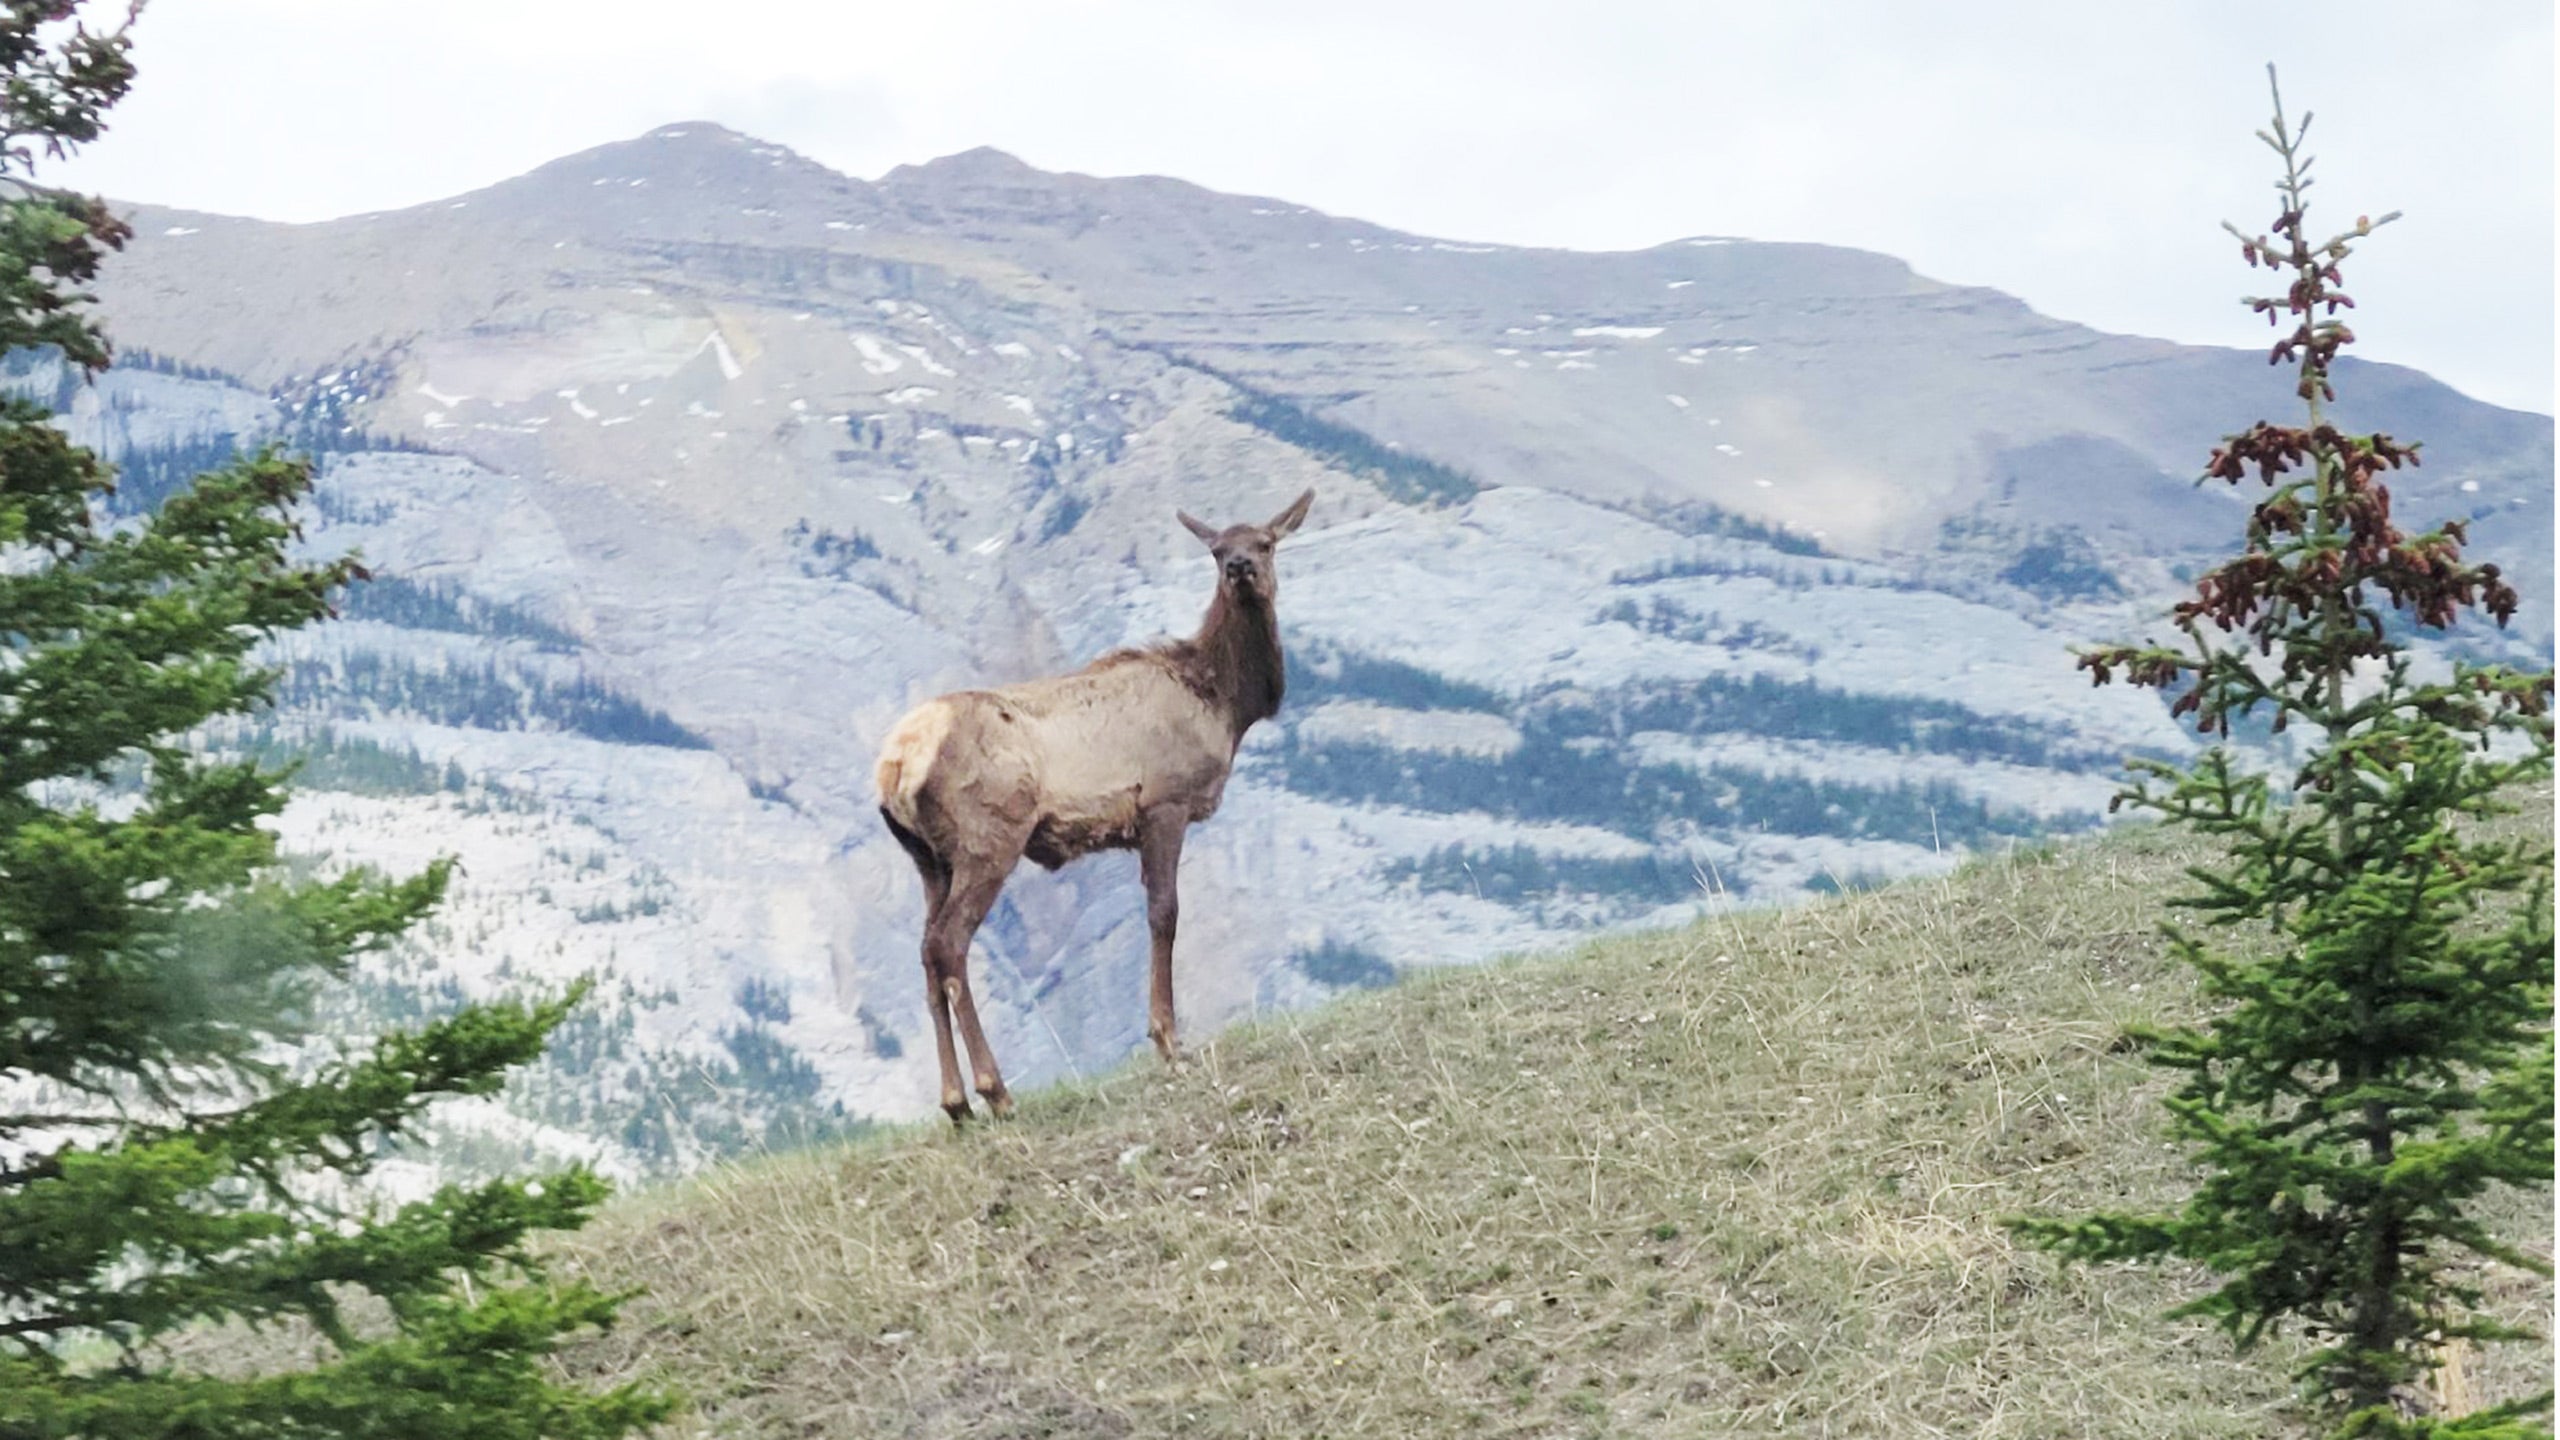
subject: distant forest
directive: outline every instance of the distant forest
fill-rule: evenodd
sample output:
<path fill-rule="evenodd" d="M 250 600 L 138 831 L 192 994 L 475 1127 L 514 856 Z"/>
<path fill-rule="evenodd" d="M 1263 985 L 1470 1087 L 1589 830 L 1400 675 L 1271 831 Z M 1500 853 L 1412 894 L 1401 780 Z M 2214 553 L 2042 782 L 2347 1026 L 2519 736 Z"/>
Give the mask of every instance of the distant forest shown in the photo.
<path fill-rule="evenodd" d="M 708 750 L 709 741 L 660 712 L 583 676 L 564 683 L 524 673 L 501 674 L 493 663 L 430 668 L 368 651 L 348 655 L 335 665 L 307 661 L 290 669 L 278 691 L 278 703 L 289 707 L 409 715 L 434 723 L 503 731 L 555 729 L 616 743 Z"/>

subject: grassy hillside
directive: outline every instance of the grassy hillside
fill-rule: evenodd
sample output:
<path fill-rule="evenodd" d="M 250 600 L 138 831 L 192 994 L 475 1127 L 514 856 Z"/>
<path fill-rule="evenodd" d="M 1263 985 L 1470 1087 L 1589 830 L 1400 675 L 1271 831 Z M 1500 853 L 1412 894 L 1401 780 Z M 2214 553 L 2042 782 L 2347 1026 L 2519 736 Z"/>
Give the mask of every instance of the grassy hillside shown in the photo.
<path fill-rule="evenodd" d="M 2239 1363 L 2209 1328 L 2157 1321 L 2194 1277 L 2135 1270 L 2074 1271 L 2011 1246 L 1996 1223 L 2004 1213 L 2150 1201 L 2172 1194 L 2182 1166 L 2159 1136 L 2158 1079 L 2118 1042 L 2124 1025 L 2193 1015 L 2194 992 L 2155 939 L 2161 901 L 2191 856 L 2152 830 L 1977 863 L 1957 876 L 1431 979 L 1221 1036 L 1179 1077 L 1146 1065 L 1031 1097 L 1013 1125 L 922 1129 L 731 1170 L 630 1200 L 577 1243 L 572 1262 L 609 1285 L 647 1286 L 616 1333 L 578 1352 L 580 1370 L 670 1379 L 696 1398 L 679 1434 L 901 1436 L 2261 1436 L 2283 1433 L 2284 1348 Z M 2536 1346 L 2470 1363 L 2470 1387 L 2490 1399 L 2548 1383 Z M 2498 1228 L 2550 1255 L 2549 1196 L 2514 1197 Z M 2500 1272 L 2488 1284 L 2511 1317 L 2548 1322 L 2549 1285 Z"/>

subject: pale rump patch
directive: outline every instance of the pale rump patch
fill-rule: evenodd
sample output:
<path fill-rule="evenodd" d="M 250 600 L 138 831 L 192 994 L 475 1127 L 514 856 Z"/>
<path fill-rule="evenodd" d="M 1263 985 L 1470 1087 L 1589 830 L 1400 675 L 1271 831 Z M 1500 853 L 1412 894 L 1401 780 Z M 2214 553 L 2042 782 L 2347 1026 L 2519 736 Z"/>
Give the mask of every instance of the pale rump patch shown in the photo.
<path fill-rule="evenodd" d="M 881 805 L 904 824 L 912 826 L 914 798 L 925 782 L 933 762 L 948 737 L 956 711 L 950 702 L 943 698 L 922 703 L 899 721 L 886 739 L 874 774 Z"/>

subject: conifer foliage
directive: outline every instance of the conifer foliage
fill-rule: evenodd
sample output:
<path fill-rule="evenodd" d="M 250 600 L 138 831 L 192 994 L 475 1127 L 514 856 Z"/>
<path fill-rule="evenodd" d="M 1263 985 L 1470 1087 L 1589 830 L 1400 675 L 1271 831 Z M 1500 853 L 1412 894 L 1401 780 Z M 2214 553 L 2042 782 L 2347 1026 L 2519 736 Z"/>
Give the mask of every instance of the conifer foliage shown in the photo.
<path fill-rule="evenodd" d="M 2205 1264 L 2222 1283 L 2176 1313 L 2213 1318 L 2243 1346 L 2295 1324 L 2316 1344 L 2298 1377 L 2326 1434 L 2367 1437 L 2541 1435 L 2550 1397 L 2463 1416 L 2447 1413 L 2425 1384 L 2449 1347 L 2525 1336 L 2482 1315 L 2470 1265 L 2549 1266 L 2498 1241 L 2474 1217 L 2490 1186 L 2549 1184 L 2553 1162 L 2551 849 L 2485 837 L 2475 824 L 2517 786 L 2552 773 L 2551 674 L 2463 664 L 2426 672 L 2383 623 L 2391 611 L 2441 633 L 2476 609 L 2503 623 L 2520 603 L 2494 565 L 2467 562 L 2460 521 L 2411 536 L 2393 522 L 2389 477 L 2419 460 L 2417 444 L 2341 430 L 2331 417 L 2334 357 L 2351 340 L 2339 265 L 2387 215 L 2321 240 L 2306 225 L 2308 113 L 2289 127 L 2279 96 L 2266 142 L 2282 161 L 2281 209 L 2267 235 L 2233 231 L 2245 260 L 2278 276 L 2283 293 L 2248 302 L 2282 330 L 2269 362 L 2296 366 L 2303 424 L 2256 423 L 2212 454 L 2207 479 L 2262 486 L 2241 553 L 2206 574 L 2172 615 L 2184 643 L 2096 648 L 2080 658 L 2098 684 L 2117 677 L 2165 690 L 2202 733 L 2228 738 L 2233 718 L 2256 716 L 2308 745 L 2273 773 L 2247 767 L 2219 745 L 2188 770 L 2141 762 L 2123 800 L 2226 843 L 2228 865 L 2191 872 L 2201 891 L 2181 901 L 2236 944 L 2169 926 L 2173 946 L 2225 1008 L 2204 1027 L 2146 1035 L 2153 1061 L 2184 1077 L 2167 1102 L 2173 1131 L 2202 1169 L 2198 1187 L 2179 1212 L 2018 1221 L 2025 1237 L 2080 1260 L 2179 1257 Z"/>
<path fill-rule="evenodd" d="M 574 997 L 481 1005 L 368 1045 L 333 1047 L 307 1030 L 313 994 L 436 905 L 448 866 L 399 880 L 363 873 L 323 880 L 290 877 L 262 820 L 281 810 L 283 777 L 189 743 L 207 721 L 257 707 L 275 679 L 251 660 L 261 639 L 320 620 L 334 590 L 363 574 L 352 558 L 296 561 L 292 510 L 313 480 L 306 463 L 270 452 L 244 458 L 172 495 L 149 518 L 113 518 L 110 468 L 65 438 L 33 400 L 0 396 L 0 1437 L 295 1436 L 616 1436 L 665 1413 L 662 1399 L 630 1388 L 595 1394 L 555 1383 L 544 1362 L 563 1334 L 612 1318 L 614 1297 L 542 1280 L 525 1251 L 528 1235 L 584 1222 L 603 1186 L 584 1171 L 447 1189 L 396 1209 L 366 1202 L 365 1178 L 387 1146 L 435 1099 L 495 1091 L 508 1068 L 534 1058 Z M 9 0 L 0 19 L 0 353 L 41 346 L 94 373 L 110 356 L 82 289 L 130 232 L 101 202 L 36 186 L 33 166 L 92 139 L 133 78 L 125 27 L 85 29 L 71 0 Z M 306 1324 L 322 1342 L 315 1365 L 267 1376 L 195 1373 L 171 1358 L 162 1342 L 191 1327 L 221 1322 Z"/>

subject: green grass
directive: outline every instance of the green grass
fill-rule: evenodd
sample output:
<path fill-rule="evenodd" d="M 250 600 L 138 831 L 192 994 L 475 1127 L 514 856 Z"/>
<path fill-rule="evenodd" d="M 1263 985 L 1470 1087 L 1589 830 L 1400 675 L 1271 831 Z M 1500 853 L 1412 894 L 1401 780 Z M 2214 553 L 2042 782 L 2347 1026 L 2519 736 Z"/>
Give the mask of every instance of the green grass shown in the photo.
<path fill-rule="evenodd" d="M 1176 1076 L 1148 1061 L 1102 1080 L 1025 1096 L 1019 1120 L 952 1133 L 938 1124 L 716 1173 L 625 1201 L 573 1244 L 569 1265 L 609 1286 L 646 1287 L 615 1332 L 574 1352 L 581 1374 L 657 1377 L 694 1397 L 685 1435 L 1042 1436 L 2261 1436 L 2286 1433 L 2287 1345 L 2239 1361 L 2208 1326 L 2157 1318 L 2198 1286 L 2192 1271 L 2068 1268 L 2009 1242 L 2002 1215 L 2168 1201 L 2185 1169 L 2160 1132 L 2160 1078 L 2119 1041 L 2125 1025 L 2191 1018 L 2197 999 L 2154 928 L 2191 854 L 2158 830 L 2134 831 L 1976 864 L 1955 876 L 1430 978 L 1219 1036 Z M 2528 1343 L 2469 1358 L 2470 1383 L 2485 1402 L 2547 1385 L 2546 1354 Z M 2485 1277 L 2501 1314 L 2547 1325 L 2549 1284 L 2503 1270 Z M 2549 1195 L 2502 1200 L 2494 1228 L 2548 1258 Z"/>

